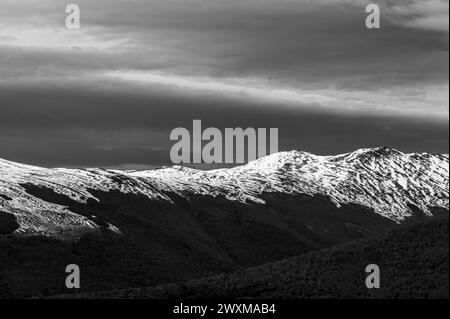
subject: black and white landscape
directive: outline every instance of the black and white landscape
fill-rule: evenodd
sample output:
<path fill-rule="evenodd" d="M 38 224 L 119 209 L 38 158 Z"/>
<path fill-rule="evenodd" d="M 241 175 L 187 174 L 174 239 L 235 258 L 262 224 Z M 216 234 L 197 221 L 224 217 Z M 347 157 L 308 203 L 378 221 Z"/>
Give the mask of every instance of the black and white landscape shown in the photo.
<path fill-rule="evenodd" d="M 292 298 L 449 298 L 449 1 L 441 0 L 70 0 L 0 0 L 0 298 L 160 298 L 174 300 L 193 298 L 237 299 Z M 379 266 L 381 286 L 367 286 L 367 265 Z M 80 287 L 67 285 L 67 265 L 79 266 Z M 227 133 L 240 130 L 244 133 L 227 140 Z"/>
<path fill-rule="evenodd" d="M 367 295 L 368 289 L 360 282 L 364 262 L 385 264 L 394 262 L 388 255 L 398 254 L 396 245 L 406 245 L 405 256 L 397 255 L 397 273 L 391 280 L 394 287 L 406 278 L 411 281 L 416 276 L 414 264 L 419 263 L 421 271 L 432 274 L 430 286 L 411 285 L 398 290 L 381 289 L 380 296 L 395 297 L 406 293 L 405 297 L 448 297 L 448 244 L 449 170 L 449 156 L 420 153 L 405 154 L 383 146 L 335 156 L 320 156 L 296 151 L 276 153 L 236 168 L 205 171 L 176 166 L 142 171 L 125 171 L 98 169 L 48 169 L 0 160 L 0 182 L 2 295 L 26 297 L 68 293 L 63 285 L 64 273 L 60 271 L 68 262 L 83 265 L 83 292 L 141 287 L 180 281 L 228 272 L 238 271 L 295 256 L 320 276 L 328 276 L 319 272 L 322 261 L 308 262 L 310 252 L 331 253 L 323 249 L 352 241 L 350 246 L 336 247 L 345 251 L 340 258 L 343 263 L 352 263 L 352 245 L 368 245 L 367 249 L 359 252 L 363 259 L 353 266 L 354 276 L 351 281 L 359 284 L 359 290 L 338 288 L 341 276 L 351 276 L 343 270 L 319 291 L 297 286 L 306 296 L 355 297 Z M 388 244 L 377 238 L 366 240 L 392 229 L 403 229 L 389 236 L 407 237 L 407 241 Z M 220 282 L 205 295 L 193 288 L 192 294 L 199 297 L 234 293 L 222 290 Z M 435 222 L 415 232 L 405 227 L 442 219 L 442 224 Z M 297 276 L 289 271 L 307 271 L 302 265 L 289 267 L 284 276 Z M 267 290 L 263 295 L 278 297 L 280 292 Z M 246 289 L 246 297 L 262 293 Z M 250 270 L 250 275 L 258 277 L 258 270 Z M 427 259 L 414 260 L 414 254 Z M 290 297 L 301 297 L 295 291 Z"/>

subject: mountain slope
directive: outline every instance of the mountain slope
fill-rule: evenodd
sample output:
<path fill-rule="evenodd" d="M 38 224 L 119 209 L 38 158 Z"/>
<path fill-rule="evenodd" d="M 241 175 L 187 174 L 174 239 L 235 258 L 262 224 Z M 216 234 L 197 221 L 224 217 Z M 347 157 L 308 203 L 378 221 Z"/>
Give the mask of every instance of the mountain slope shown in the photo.
<path fill-rule="evenodd" d="M 240 272 L 181 283 L 147 288 L 130 289 L 71 296 L 79 298 L 131 298 L 186 299 L 206 298 L 221 299 L 250 298 L 399 298 L 449 298 L 449 227 L 448 220 L 441 220 L 418 225 L 404 229 L 392 231 L 384 235 L 342 245 L 310 253 L 286 260 L 257 267 Z M 366 289 L 365 280 L 367 275 L 364 271 L 366 266 L 375 263 L 380 267 L 380 289 Z"/>
<path fill-rule="evenodd" d="M 335 156 L 319 156 L 297 151 L 277 153 L 236 168 L 207 171 L 201 171 L 176 166 L 168 168 L 144 171 L 118 171 L 98 169 L 44 169 L 0 160 L 0 212 L 14 214 L 20 227 L 15 232 L 23 235 L 40 234 L 58 237 L 98 230 L 98 225 L 92 218 L 75 214 L 64 205 L 43 200 L 31 194 L 24 185 L 46 188 L 70 200 L 82 204 L 92 201 L 100 202 L 94 193 L 115 191 L 125 194 L 143 195 L 150 200 L 173 204 L 179 197 L 189 201 L 194 196 L 211 196 L 245 204 L 265 204 L 264 195 L 278 193 L 292 195 L 304 194 L 329 197 L 337 207 L 343 204 L 354 204 L 364 206 L 389 219 L 400 222 L 413 215 L 415 208 L 430 216 L 432 207 L 449 208 L 449 166 L 448 155 L 406 154 L 387 148 L 363 149 L 351 153 Z M 120 229 L 105 220 L 110 230 L 120 233 Z"/>
<path fill-rule="evenodd" d="M 98 169 L 45 169 L 0 160 L 0 296 L 42 296 L 64 292 L 65 266 L 71 263 L 79 264 L 83 273 L 82 292 L 123 288 L 133 286 L 148 286 L 208 276 L 252 267 L 378 234 L 413 223 L 448 216 L 448 156 L 421 154 L 404 154 L 388 149 L 368 149 L 338 156 L 324 157 L 295 151 L 274 154 L 243 166 L 225 170 L 201 171 L 177 167 L 145 171 L 117 171 Z"/>

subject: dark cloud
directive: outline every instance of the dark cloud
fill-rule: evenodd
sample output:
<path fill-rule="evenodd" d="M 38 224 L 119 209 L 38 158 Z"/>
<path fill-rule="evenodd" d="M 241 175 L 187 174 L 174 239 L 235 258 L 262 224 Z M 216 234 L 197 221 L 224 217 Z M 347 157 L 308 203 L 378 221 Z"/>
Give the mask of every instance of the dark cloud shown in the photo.
<path fill-rule="evenodd" d="M 387 145 L 406 151 L 448 152 L 448 122 L 429 123 L 421 119 L 407 118 L 350 116 L 285 108 L 275 108 L 268 105 L 246 103 L 236 99 L 213 96 L 169 96 L 161 92 L 147 95 L 115 90 L 90 90 L 80 87 L 75 90 L 49 88 L 9 91 L 0 91 L 0 103 L 9 107 L 3 107 L 0 119 L 0 141 L 2 157 L 23 162 L 51 166 L 147 167 L 168 164 L 170 146 L 169 135 L 172 129 L 179 126 L 191 129 L 193 119 L 201 119 L 204 128 L 212 126 L 222 129 L 229 127 L 278 127 L 280 132 L 280 150 L 302 149 L 319 154 L 330 154 L 350 151 L 357 148 Z"/>
<path fill-rule="evenodd" d="M 448 73 L 443 71 L 448 64 L 448 33 L 428 28 L 411 28 L 390 17 L 389 10 L 397 10 L 402 18 L 408 11 L 416 16 L 428 6 L 410 5 L 415 1 L 404 1 L 403 5 L 387 3 L 382 29 L 375 31 L 364 28 L 365 1 L 270 1 L 266 0 L 218 1 L 171 1 L 135 1 L 126 3 L 117 1 L 79 1 L 82 11 L 83 31 L 97 38 L 99 42 L 111 39 L 125 39 L 130 46 L 103 50 L 94 54 L 88 50 L 50 51 L 46 59 L 55 61 L 55 68 L 46 71 L 51 74 L 59 69 L 96 70 L 112 69 L 153 70 L 163 70 L 177 74 L 200 75 L 212 77 L 255 77 L 274 84 L 315 88 L 332 87 L 345 89 L 356 88 L 375 90 L 396 85 L 402 86 L 441 83 L 448 79 Z M 36 17 L 35 10 L 39 10 L 43 21 L 51 21 L 60 29 L 63 13 L 60 2 L 44 1 L 46 5 L 35 4 L 21 15 Z M 16 68 L 21 61 L 34 61 L 37 65 L 45 56 L 45 52 L 37 52 L 37 58 L 28 59 L 24 56 L 11 58 Z M 430 1 L 431 8 L 436 1 Z"/>
<path fill-rule="evenodd" d="M 0 0 L 0 157 L 50 166 L 91 166 L 138 167 L 167 163 L 170 145 L 168 138 L 171 129 L 180 126 L 190 127 L 193 119 L 202 119 L 205 126 L 226 127 L 280 127 L 280 148 L 306 150 L 321 154 L 345 152 L 360 147 L 388 145 L 407 151 L 448 152 L 448 21 L 448 1 L 428 0 L 379 1 L 382 8 L 382 29 L 370 31 L 364 27 L 366 1 L 334 0 L 187 0 L 77 1 L 81 8 L 82 28 L 78 31 L 64 30 L 65 6 L 56 0 L 26 1 Z M 135 81 L 135 72 L 143 76 L 142 81 Z"/>

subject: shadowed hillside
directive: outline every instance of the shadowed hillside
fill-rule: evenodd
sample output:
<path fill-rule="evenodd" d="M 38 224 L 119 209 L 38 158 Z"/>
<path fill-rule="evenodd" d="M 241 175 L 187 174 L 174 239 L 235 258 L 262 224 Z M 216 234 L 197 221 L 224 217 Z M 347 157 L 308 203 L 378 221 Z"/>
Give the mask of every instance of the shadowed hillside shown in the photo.
<path fill-rule="evenodd" d="M 84 235 L 81 240 L 65 241 L 42 236 L 20 237 L 9 235 L 0 236 L 0 288 L 0 296 L 28 297 L 67 293 L 64 283 L 66 265 L 74 263 L 81 267 L 83 279 L 81 292 L 155 285 L 203 277 L 248 268 L 380 233 L 392 228 L 403 227 L 375 213 L 371 209 L 356 205 L 343 205 L 338 209 L 328 198 L 317 196 L 275 194 L 265 195 L 266 205 L 246 204 L 205 196 L 192 197 L 190 202 L 180 198 L 172 204 L 157 201 L 133 194 L 93 192 L 100 202 L 90 201 L 86 204 L 77 203 L 48 189 L 24 185 L 30 193 L 49 202 L 65 205 L 74 213 L 85 216 L 100 226 L 103 232 Z M 120 227 L 121 233 L 115 233 L 105 227 L 109 222 Z M 423 213 L 419 213 L 412 220 L 429 219 Z M 7 221 L 12 231 L 13 221 Z"/>
<path fill-rule="evenodd" d="M 449 225 L 447 219 L 414 226 L 406 229 L 392 231 L 384 235 L 309 253 L 301 256 L 239 272 L 177 284 L 147 288 L 116 291 L 76 296 L 94 298 L 449 298 Z M 365 267 L 372 263 L 378 264 L 381 271 L 381 288 L 368 290 L 365 286 Z"/>

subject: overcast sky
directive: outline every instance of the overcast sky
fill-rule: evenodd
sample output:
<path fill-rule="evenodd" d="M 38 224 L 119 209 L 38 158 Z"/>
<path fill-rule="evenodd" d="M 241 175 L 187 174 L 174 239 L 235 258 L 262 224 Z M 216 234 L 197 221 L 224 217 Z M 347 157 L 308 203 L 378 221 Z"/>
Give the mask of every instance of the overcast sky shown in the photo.
<path fill-rule="evenodd" d="M 406 152 L 421 151 L 448 154 L 449 126 L 449 0 L 395 0 L 390 1 L 328 0 L 73 0 L 81 7 L 81 30 L 65 29 L 65 2 L 60 0 L 0 0 L 0 158 L 46 166 L 143 168 L 169 164 L 170 130 L 180 126 L 191 128 L 193 119 L 201 119 L 204 127 L 279 127 L 280 150 L 298 149 L 319 154 L 336 154 L 360 148 L 387 145 Z M 370 1 L 381 6 L 381 29 L 365 29 L 365 7 Z"/>

